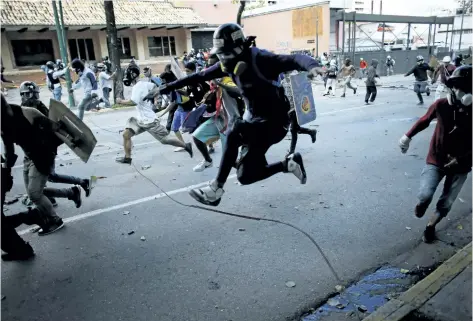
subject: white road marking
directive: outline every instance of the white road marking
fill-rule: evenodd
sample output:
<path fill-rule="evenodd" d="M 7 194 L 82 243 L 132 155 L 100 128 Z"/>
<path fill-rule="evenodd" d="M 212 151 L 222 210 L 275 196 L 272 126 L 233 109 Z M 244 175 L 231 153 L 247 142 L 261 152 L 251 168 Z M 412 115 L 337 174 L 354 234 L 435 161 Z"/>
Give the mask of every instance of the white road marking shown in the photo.
<path fill-rule="evenodd" d="M 95 216 L 108 212 L 121 209 L 126 207 L 135 205 L 151 201 L 157 199 L 167 197 L 163 192 L 158 194 L 138 199 L 124 203 L 104 208 L 91 211 L 86 213 L 80 214 L 64 219 L 64 223 L 70 223 L 78 221 Z M 169 195 L 173 195 L 190 190 L 191 189 L 198 188 L 207 185 L 208 181 L 200 183 L 181 188 L 166 192 Z M 23 235 L 29 233 L 35 227 L 33 226 L 18 232 L 19 235 Z M 228 177 L 228 179 L 232 179 L 236 177 L 236 174 L 233 174 Z"/>

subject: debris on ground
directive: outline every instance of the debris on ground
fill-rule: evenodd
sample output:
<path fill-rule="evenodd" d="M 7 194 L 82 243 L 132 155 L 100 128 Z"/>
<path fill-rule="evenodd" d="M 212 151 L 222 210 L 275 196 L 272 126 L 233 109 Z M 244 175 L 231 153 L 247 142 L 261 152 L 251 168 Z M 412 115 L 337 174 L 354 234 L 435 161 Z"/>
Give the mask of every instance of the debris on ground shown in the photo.
<path fill-rule="evenodd" d="M 457 227 L 458 230 L 462 230 L 463 228 L 464 227 L 460 224 L 458 224 Z"/>
<path fill-rule="evenodd" d="M 409 272 L 409 271 L 410 270 L 401 268 L 400 271 L 401 273 L 406 274 Z"/>
<path fill-rule="evenodd" d="M 411 230 L 411 227 L 407 226 L 406 225 L 406 230 Z"/>
<path fill-rule="evenodd" d="M 296 286 L 295 282 L 291 281 L 288 281 L 285 283 L 286 287 L 292 288 Z"/>
<path fill-rule="evenodd" d="M 136 231 L 132 230 L 128 232 L 128 235 L 131 235 L 135 233 L 135 232 Z"/>
<path fill-rule="evenodd" d="M 143 236 L 141 236 L 140 239 L 141 241 L 145 241 L 147 239 Z"/>
<path fill-rule="evenodd" d="M 239 228 L 238 230 L 241 231 L 245 231 L 247 229 L 243 228 Z"/>
<path fill-rule="evenodd" d="M 359 311 L 365 313 L 363 312 L 367 312 L 367 310 L 368 310 L 366 306 L 362 305 L 358 305 L 357 308 Z"/>
<path fill-rule="evenodd" d="M 336 299 L 332 298 L 330 298 L 329 300 L 328 298 L 327 304 L 331 306 L 335 307 L 340 304 L 340 301 Z"/>
<path fill-rule="evenodd" d="M 123 215 L 127 215 L 130 214 L 130 211 L 125 211 L 124 210 Z"/>
<path fill-rule="evenodd" d="M 465 203 L 465 201 L 461 198 L 459 198 L 459 200 L 461 203 Z"/>
<path fill-rule="evenodd" d="M 340 285 L 336 285 L 335 288 L 337 292 L 342 292 L 344 290 L 344 286 Z"/>
<path fill-rule="evenodd" d="M 150 166 L 152 165 L 145 165 L 141 166 L 141 168 L 142 170 L 146 170 L 152 167 Z"/>
<path fill-rule="evenodd" d="M 97 176 L 96 179 L 104 179 L 108 177 L 102 176 Z"/>

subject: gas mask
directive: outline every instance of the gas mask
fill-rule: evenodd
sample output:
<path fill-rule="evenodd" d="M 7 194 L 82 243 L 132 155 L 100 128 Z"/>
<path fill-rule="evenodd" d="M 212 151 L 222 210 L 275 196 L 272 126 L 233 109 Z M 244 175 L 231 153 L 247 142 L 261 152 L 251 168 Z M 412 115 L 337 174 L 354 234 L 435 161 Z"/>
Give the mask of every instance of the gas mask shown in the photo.
<path fill-rule="evenodd" d="M 125 86 L 130 86 L 138 77 L 140 72 L 138 68 L 134 65 L 131 65 L 127 67 L 128 68 L 124 71 L 124 75 L 123 82 Z"/>
<path fill-rule="evenodd" d="M 419 66 L 423 64 L 424 64 L 424 60 L 419 60 L 421 61 L 417 61 L 417 65 L 419 65 Z"/>
<path fill-rule="evenodd" d="M 448 103 L 453 106 L 460 106 L 458 105 L 467 106 L 471 106 L 472 104 L 473 98 L 471 93 L 466 93 L 460 89 L 453 87 L 451 90 L 450 88 L 447 97 Z"/>
<path fill-rule="evenodd" d="M 217 53 L 216 55 L 219 61 L 220 61 L 221 67 L 224 72 L 236 74 L 236 68 L 238 65 L 242 66 L 239 61 L 238 62 L 239 57 L 243 51 L 243 47 L 237 47 L 230 51 L 231 52 L 227 52 Z"/>
<path fill-rule="evenodd" d="M 20 93 L 21 98 L 21 102 L 22 106 L 30 107 L 34 107 L 39 98 L 39 96 L 37 93 L 31 92 L 23 92 L 25 93 Z"/>

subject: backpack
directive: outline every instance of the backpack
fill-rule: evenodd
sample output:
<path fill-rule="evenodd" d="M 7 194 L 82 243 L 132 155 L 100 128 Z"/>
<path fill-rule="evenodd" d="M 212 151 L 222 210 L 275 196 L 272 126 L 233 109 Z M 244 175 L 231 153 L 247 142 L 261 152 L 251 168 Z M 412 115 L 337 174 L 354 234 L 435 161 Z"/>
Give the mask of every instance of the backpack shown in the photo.
<path fill-rule="evenodd" d="M 88 77 L 90 81 L 92 86 L 92 90 L 96 90 L 98 89 L 98 85 L 95 75 L 91 72 L 93 71 L 91 71 L 87 73 L 87 77 Z"/>

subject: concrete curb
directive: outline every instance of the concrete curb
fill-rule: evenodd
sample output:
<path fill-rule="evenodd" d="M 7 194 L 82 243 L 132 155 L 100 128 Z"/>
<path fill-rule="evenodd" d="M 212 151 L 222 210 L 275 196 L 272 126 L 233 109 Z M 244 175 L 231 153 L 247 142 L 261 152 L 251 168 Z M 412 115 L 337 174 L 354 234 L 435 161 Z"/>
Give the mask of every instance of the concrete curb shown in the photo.
<path fill-rule="evenodd" d="M 400 321 L 410 313 L 418 309 L 422 306 L 452 280 L 471 264 L 472 260 L 472 244 L 471 242 L 459 251 L 448 260 L 441 265 L 433 272 L 424 279 L 416 284 L 398 298 L 390 301 L 381 307 L 362 321 Z"/>

